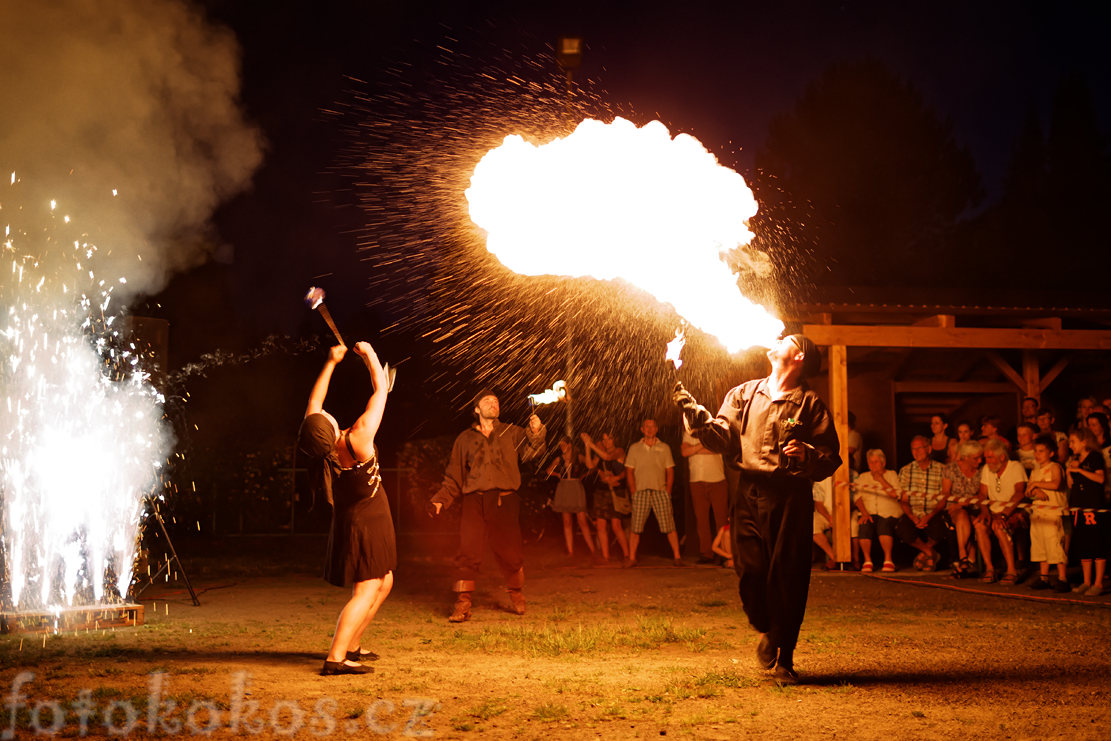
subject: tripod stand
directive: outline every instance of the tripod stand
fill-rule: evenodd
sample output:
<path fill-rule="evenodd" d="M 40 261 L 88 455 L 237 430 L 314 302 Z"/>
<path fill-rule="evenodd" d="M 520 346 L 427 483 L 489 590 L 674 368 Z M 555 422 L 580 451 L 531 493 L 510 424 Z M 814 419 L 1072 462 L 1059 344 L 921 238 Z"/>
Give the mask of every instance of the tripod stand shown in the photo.
<path fill-rule="evenodd" d="M 146 585 L 135 589 L 133 593 L 136 598 L 144 591 L 153 585 L 156 579 L 165 572 L 168 574 L 171 564 L 175 563 L 190 593 L 194 606 L 200 606 L 199 600 L 188 578 L 187 574 L 175 549 L 153 498 L 149 494 L 144 497 L 144 501 L 150 507 L 151 513 L 156 521 L 164 538 L 171 557 L 164 562 Z"/>

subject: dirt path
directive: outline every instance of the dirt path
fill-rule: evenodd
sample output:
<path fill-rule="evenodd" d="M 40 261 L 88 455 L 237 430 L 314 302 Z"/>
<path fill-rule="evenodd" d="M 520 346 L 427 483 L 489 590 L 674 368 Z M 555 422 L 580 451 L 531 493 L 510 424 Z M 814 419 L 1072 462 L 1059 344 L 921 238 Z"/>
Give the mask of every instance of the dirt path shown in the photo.
<path fill-rule="evenodd" d="M 675 568 L 663 559 L 647 558 L 638 569 L 592 568 L 584 560 L 570 563 L 549 544 L 528 549 L 528 615 L 510 615 L 493 570 L 480 587 L 472 621 L 458 626 L 445 622 L 450 600 L 444 552 L 403 561 L 397 585 L 366 642 L 382 656 L 369 677 L 317 677 L 332 625 L 346 595 L 315 577 L 319 541 L 267 541 L 232 559 L 237 544 L 218 544 L 184 557 L 203 603 L 195 608 L 175 585 L 161 585 L 145 594 L 147 624 L 142 628 L 48 636 L 0 636 L 0 731 L 10 728 L 12 684 L 26 671 L 17 723 L 26 731 L 56 725 L 63 735 L 79 735 L 82 692 L 95 710 L 85 722 L 89 738 L 116 732 L 134 738 L 199 735 L 211 724 L 214 738 L 253 734 L 256 738 L 331 737 L 427 735 L 438 738 L 630 738 L 670 736 L 705 738 L 771 737 L 930 738 L 1107 738 L 1111 733 L 1111 599 L 1018 601 L 989 593 L 1036 594 L 1020 586 L 961 592 L 857 575 L 816 572 L 796 662 L 805 683 L 782 688 L 753 666 L 755 639 L 739 610 L 732 572 L 708 567 Z M 945 576 L 903 573 L 895 577 L 949 587 Z"/>

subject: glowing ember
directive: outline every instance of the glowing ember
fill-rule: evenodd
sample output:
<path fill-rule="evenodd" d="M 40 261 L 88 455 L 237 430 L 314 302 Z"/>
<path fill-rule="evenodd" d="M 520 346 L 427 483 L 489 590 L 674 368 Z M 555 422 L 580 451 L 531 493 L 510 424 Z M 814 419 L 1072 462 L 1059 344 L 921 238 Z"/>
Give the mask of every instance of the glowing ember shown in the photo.
<path fill-rule="evenodd" d="M 62 236 L 70 223 L 53 212 L 55 203 L 43 215 L 47 227 L 24 228 L 9 223 L 0 254 L 11 266 L 7 280 L 0 283 L 0 297 L 6 310 L 0 330 L 0 389 L 0 497 L 3 501 L 2 538 L 14 605 L 23 610 L 95 602 L 116 597 L 106 590 L 106 574 L 111 574 L 122 597 L 130 585 L 144 495 L 152 493 L 168 448 L 161 410 L 162 399 L 140 368 L 135 348 L 122 340 L 111 313 L 112 283 L 97 279 L 90 268 L 97 249 L 81 235 Z M 50 253 L 52 263 L 69 262 L 70 269 L 48 273 L 39 256 Z M 33 219 L 33 209 L 16 207 L 5 212 Z"/>
<path fill-rule="evenodd" d="M 569 137 L 536 147 L 515 135 L 507 136 L 501 146 L 487 153 L 475 169 L 467 195 L 472 220 L 487 231 L 487 246 L 510 270 L 527 275 L 549 274 L 625 280 L 672 305 L 689 323 L 717 337 L 731 353 L 755 345 L 770 346 L 783 328 L 780 321 L 739 293 L 737 279 L 722 258 L 753 239 L 746 222 L 758 211 L 755 199 L 739 173 L 725 167 L 693 137 L 682 134 L 672 138 L 664 125 L 654 121 L 641 128 L 619 117 L 610 124 L 585 119 Z"/>

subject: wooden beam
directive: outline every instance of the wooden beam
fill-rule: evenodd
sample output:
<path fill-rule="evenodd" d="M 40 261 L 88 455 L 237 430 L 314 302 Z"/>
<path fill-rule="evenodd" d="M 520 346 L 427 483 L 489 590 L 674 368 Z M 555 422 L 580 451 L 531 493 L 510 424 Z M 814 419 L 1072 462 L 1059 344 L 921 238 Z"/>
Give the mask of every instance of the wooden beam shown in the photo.
<path fill-rule="evenodd" d="M 914 322 L 914 326 L 931 327 L 956 327 L 955 316 L 946 314 L 940 314 L 927 317 Z"/>
<path fill-rule="evenodd" d="M 1045 390 L 1069 364 L 1071 357 L 1066 355 L 1057 361 L 1057 363 L 1041 378 L 1040 387 L 1040 391 L 1044 392 Z"/>
<path fill-rule="evenodd" d="M 1035 318 L 1023 319 L 1021 323 L 1023 327 L 1042 328 L 1060 332 L 1062 328 L 1062 321 L 1060 317 L 1047 317 L 1043 318 Z"/>
<path fill-rule="evenodd" d="M 1025 392 L 1026 388 L 1025 380 L 1014 370 L 1004 358 L 994 351 L 989 351 L 985 354 L 991 362 L 1009 379 L 1015 384 L 1020 392 Z"/>
<path fill-rule="evenodd" d="M 1111 330 L 1070 330 L 978 328 L 897 326 L 893 325 L 833 325 L 805 324 L 802 332 L 820 346 L 898 347 L 1032 349 L 1087 350 L 1111 350 Z"/>
<path fill-rule="evenodd" d="M 971 394 L 997 394 L 1014 393 L 1013 384 L 1002 382 L 922 382 L 907 381 L 907 382 L 894 382 L 894 393 L 953 394 L 958 395 Z"/>
<path fill-rule="evenodd" d="M 847 348 L 843 346 L 832 346 L 829 353 L 829 373 L 831 409 L 840 446 L 842 464 L 833 475 L 833 545 L 835 557 L 838 562 L 844 563 L 852 561 L 850 526 L 851 495 L 849 487 L 848 408 L 847 365 Z"/>

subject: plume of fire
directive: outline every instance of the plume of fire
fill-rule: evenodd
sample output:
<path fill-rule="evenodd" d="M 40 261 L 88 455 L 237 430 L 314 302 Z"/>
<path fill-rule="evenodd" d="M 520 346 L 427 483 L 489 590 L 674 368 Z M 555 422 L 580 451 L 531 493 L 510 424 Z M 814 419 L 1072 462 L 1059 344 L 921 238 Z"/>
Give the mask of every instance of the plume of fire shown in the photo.
<path fill-rule="evenodd" d="M 528 399 L 531 406 L 544 405 L 564 401 L 567 397 L 567 391 L 566 382 L 562 380 L 558 380 L 553 383 L 552 387 L 539 394 L 529 394 Z"/>
<path fill-rule="evenodd" d="M 730 353 L 756 345 L 770 346 L 783 328 L 782 322 L 744 296 L 724 258 L 754 238 L 746 223 L 757 211 L 756 201 L 740 174 L 721 165 L 694 137 L 682 134 L 672 138 L 666 127 L 656 120 L 640 128 L 618 117 L 611 124 L 585 119 L 570 136 L 537 146 L 516 135 L 507 136 L 502 145 L 488 152 L 476 167 L 466 192 L 472 221 L 487 231 L 487 248 L 507 267 L 520 274 L 623 279 L 669 304 L 692 325 L 716 337 Z"/>

